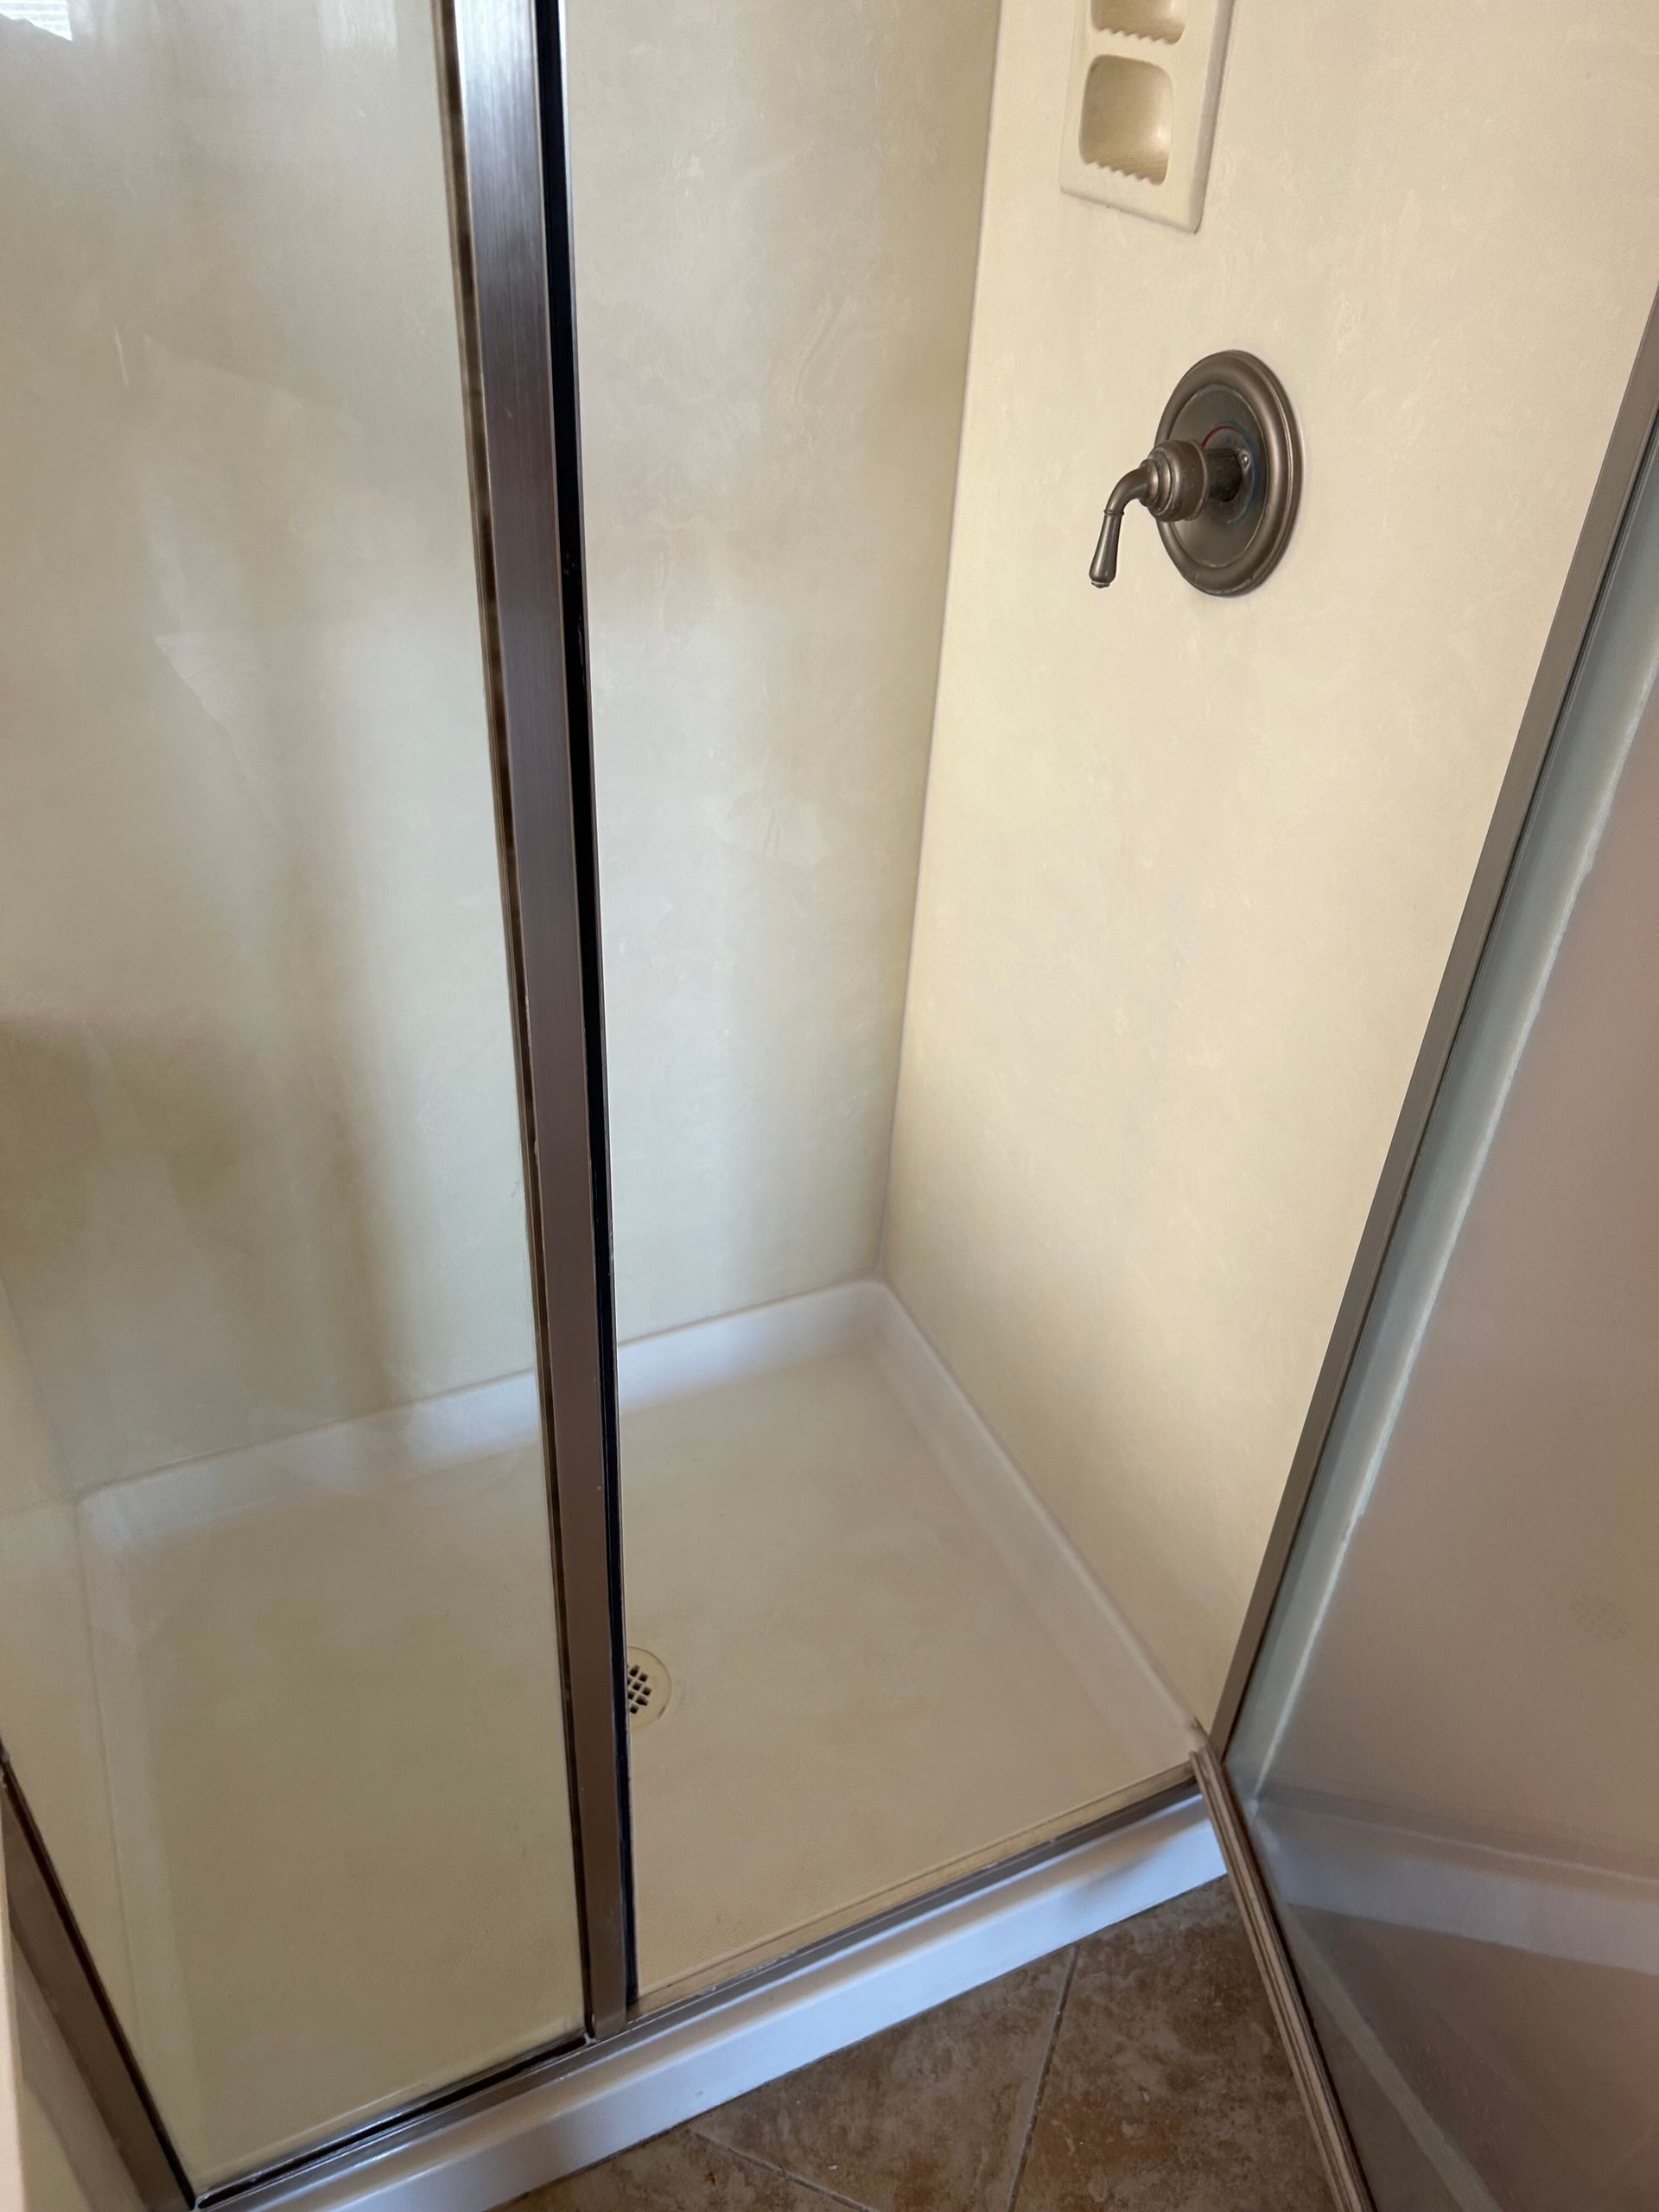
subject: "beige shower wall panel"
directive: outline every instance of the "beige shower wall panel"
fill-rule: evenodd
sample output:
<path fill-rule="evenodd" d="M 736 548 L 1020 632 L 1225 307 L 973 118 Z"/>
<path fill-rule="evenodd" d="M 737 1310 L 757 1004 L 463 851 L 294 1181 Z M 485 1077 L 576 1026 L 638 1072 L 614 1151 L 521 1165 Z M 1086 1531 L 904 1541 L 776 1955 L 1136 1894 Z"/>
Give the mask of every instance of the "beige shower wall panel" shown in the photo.
<path fill-rule="evenodd" d="M 862 1273 L 877 1257 L 942 612 L 995 38 L 995 0 L 853 0 L 827 10 L 758 0 L 573 0 L 570 94 L 620 1329 L 627 1338 Z"/>
<path fill-rule="evenodd" d="M 1063 196 L 1056 175 L 1075 0 L 1010 0 L 1005 8 L 887 1243 L 894 1284 L 1200 1715 L 1212 1711 L 1357 1242 L 1659 269 L 1659 21 L 1647 0 L 1446 10 L 1435 0 L 1360 10 L 1336 0 L 1243 0 L 1236 11 L 1204 226 L 1194 238 Z M 1098 595 L 1085 571 L 1103 493 L 1147 448 L 1169 387 L 1192 359 L 1228 344 L 1255 348 L 1281 370 L 1301 415 L 1309 461 L 1302 518 L 1284 567 L 1256 596 L 1208 601 L 1179 581 L 1141 515 L 1129 517 L 1118 584 Z"/>

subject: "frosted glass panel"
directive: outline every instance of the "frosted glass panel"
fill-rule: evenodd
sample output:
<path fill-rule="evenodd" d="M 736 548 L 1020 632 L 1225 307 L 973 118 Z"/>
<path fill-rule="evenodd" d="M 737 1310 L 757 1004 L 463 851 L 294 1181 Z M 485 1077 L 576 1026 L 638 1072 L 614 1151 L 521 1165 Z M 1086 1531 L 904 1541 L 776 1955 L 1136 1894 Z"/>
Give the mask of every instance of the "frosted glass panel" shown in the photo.
<path fill-rule="evenodd" d="M 0 15 L 0 1728 L 170 2129 L 200 2183 L 575 2028 L 582 2014 L 524 1218 L 433 27 L 425 0 L 76 0 Z"/>
<path fill-rule="evenodd" d="M 1659 1671 L 1659 1024 L 1654 1010 L 1654 947 L 1659 944 L 1659 481 L 1650 463 L 1471 1006 L 1230 1763 L 1381 2212 L 1634 2212 L 1659 2200 L 1659 1770 L 1652 1739 Z"/>

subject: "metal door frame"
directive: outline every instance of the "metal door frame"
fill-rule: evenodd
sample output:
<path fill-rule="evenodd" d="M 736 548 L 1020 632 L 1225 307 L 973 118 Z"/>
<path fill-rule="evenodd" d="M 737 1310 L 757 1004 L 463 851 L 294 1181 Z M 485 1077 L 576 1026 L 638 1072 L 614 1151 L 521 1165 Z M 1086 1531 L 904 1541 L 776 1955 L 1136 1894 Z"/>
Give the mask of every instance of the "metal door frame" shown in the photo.
<path fill-rule="evenodd" d="M 527 1198 L 588 2032 L 601 2037 L 623 2026 L 637 1988 L 632 1936 L 615 1370 L 599 912 L 589 707 L 562 20 L 556 0 L 437 0 L 435 19 L 447 95 L 447 152 L 469 423 L 475 533 L 519 1079 Z"/>

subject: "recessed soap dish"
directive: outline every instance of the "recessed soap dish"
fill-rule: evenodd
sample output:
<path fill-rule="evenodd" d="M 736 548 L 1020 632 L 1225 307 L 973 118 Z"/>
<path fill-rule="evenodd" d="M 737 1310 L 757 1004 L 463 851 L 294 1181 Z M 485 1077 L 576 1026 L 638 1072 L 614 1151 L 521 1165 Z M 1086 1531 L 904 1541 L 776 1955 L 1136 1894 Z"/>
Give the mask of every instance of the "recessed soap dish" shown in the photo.
<path fill-rule="evenodd" d="M 1201 217 L 1232 0 L 1077 0 L 1077 29 L 1061 163 L 1061 184 L 1071 194 L 1195 231 Z"/>
<path fill-rule="evenodd" d="M 1187 15 L 1186 0 L 1090 0 L 1091 23 L 1096 31 L 1116 33 L 1122 36 L 1148 38 L 1173 44 L 1180 39 L 1185 28 Z"/>
<path fill-rule="evenodd" d="M 1097 55 L 1089 63 L 1078 126 L 1078 150 L 1085 163 L 1157 185 L 1166 181 L 1169 165 L 1173 99 L 1171 79 L 1163 69 L 1147 62 L 1112 54 Z"/>

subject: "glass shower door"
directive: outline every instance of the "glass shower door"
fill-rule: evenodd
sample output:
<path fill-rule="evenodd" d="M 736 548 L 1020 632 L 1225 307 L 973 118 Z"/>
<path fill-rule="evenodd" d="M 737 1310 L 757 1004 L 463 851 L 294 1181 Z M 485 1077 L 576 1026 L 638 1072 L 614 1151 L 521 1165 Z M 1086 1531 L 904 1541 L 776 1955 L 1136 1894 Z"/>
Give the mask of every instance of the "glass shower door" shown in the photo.
<path fill-rule="evenodd" d="M 1659 2201 L 1659 1772 L 1653 1719 L 1659 1683 L 1659 1032 L 1652 975 L 1659 922 L 1659 467 L 1650 454 L 1489 944 L 1230 1754 L 1228 1767 L 1379 2212 L 1636 2212 Z"/>
<path fill-rule="evenodd" d="M 198 2189 L 582 2029 L 583 1996 L 514 1049 L 434 22 L 425 0 L 75 0 L 0 9 L 0 1738 L 167 2127 Z"/>

